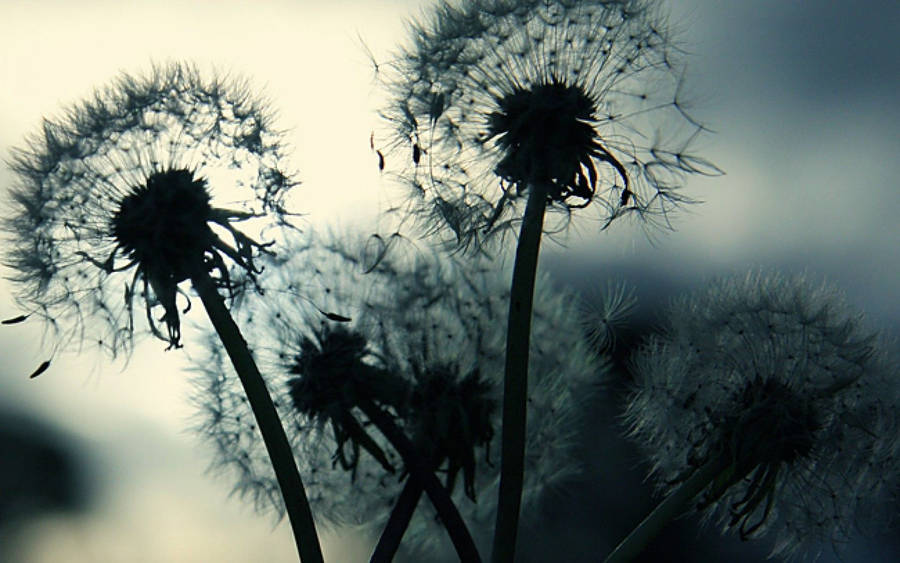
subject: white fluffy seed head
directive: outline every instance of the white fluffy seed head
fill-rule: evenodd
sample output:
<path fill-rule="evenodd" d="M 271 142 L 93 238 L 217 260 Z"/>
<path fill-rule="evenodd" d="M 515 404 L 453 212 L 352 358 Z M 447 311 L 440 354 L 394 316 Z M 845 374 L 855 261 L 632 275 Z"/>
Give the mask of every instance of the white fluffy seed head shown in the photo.
<path fill-rule="evenodd" d="M 670 23 L 655 1 L 557 0 L 479 0 L 462 3 L 441 2 L 420 21 L 411 23 L 409 40 L 382 74 L 390 100 L 382 111 L 386 126 L 381 146 L 387 171 L 397 177 L 403 189 L 397 207 L 399 221 L 409 220 L 454 248 L 477 248 L 516 229 L 530 184 L 538 182 L 547 187 L 550 201 L 546 232 L 559 232 L 580 209 L 596 215 L 604 226 L 625 215 L 649 224 L 667 226 L 670 211 L 692 200 L 680 190 L 689 174 L 718 175 L 722 171 L 695 153 L 695 145 L 705 128 L 687 112 L 682 66 Z"/>

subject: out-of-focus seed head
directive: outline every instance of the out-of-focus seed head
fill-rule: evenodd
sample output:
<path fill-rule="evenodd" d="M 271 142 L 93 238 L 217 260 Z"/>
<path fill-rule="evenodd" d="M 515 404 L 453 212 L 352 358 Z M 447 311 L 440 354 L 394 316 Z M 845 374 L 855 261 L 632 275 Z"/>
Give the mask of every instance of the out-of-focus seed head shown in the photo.
<path fill-rule="evenodd" d="M 451 488 L 451 496 L 479 542 L 490 540 L 479 535 L 493 523 L 499 477 L 499 412 L 508 296 L 508 271 L 484 262 L 457 263 L 436 255 L 391 251 L 374 263 L 365 258 L 364 245 L 350 240 L 309 238 L 274 260 L 263 283 L 265 299 L 248 300 L 236 313 L 277 404 L 316 516 L 324 522 L 367 524 L 377 534 L 383 527 L 403 486 L 405 467 L 394 450 L 359 409 L 345 409 L 363 394 L 388 412 Z M 529 510 L 580 467 L 573 458 L 579 399 L 603 372 L 590 348 L 573 335 L 580 334 L 571 296 L 540 280 L 536 302 L 530 375 L 526 473 L 523 501 Z M 216 465 L 238 471 L 238 489 L 263 506 L 281 506 L 263 445 L 255 435 L 237 380 L 216 347 L 210 347 L 210 358 L 200 363 L 198 403 L 202 409 L 198 429 L 217 447 Z M 422 501 L 404 538 L 404 551 L 424 557 L 449 547 L 446 535 L 428 502 Z M 397 472 L 393 475 L 360 439 L 357 458 L 348 438 L 345 444 L 347 467 L 333 466 L 341 435 L 331 425 L 339 412 L 351 414 Z M 298 379 L 322 376 L 323 383 L 301 398 Z M 326 420 L 309 414 L 324 411 L 324 405 L 343 405 Z M 335 377 L 339 380 L 329 390 L 324 380 Z M 354 381 L 352 390 L 345 390 L 342 381 Z"/>
<path fill-rule="evenodd" d="M 287 381 L 288 391 L 294 409 L 321 425 L 327 423 L 331 425 L 336 446 L 334 458 L 345 470 L 356 471 L 361 447 L 378 460 L 388 472 L 393 473 L 394 468 L 383 450 L 355 418 L 354 412 L 364 400 L 383 407 L 403 408 L 409 395 L 407 382 L 395 375 L 383 372 L 365 362 L 368 353 L 366 337 L 342 326 L 323 325 L 317 332 L 317 341 L 302 335 L 299 346 L 300 350 L 288 367 L 288 372 L 295 376 Z M 348 442 L 351 449 L 349 456 L 344 450 Z"/>
<path fill-rule="evenodd" d="M 897 489 L 900 458 L 897 409 L 900 398 L 900 385 L 877 340 L 831 286 L 813 284 L 802 277 L 787 278 L 776 274 L 753 273 L 743 278 L 723 279 L 672 304 L 663 333 L 651 339 L 634 360 L 635 389 L 625 412 L 633 436 L 644 446 L 661 487 L 672 489 L 706 463 L 721 463 L 725 468 L 699 496 L 697 507 L 745 540 L 771 533 L 775 536 L 774 556 L 816 555 L 825 543 L 842 545 L 854 534 L 872 527 L 860 525 L 884 506 L 882 495 Z"/>
<path fill-rule="evenodd" d="M 458 471 L 463 470 L 465 493 L 472 501 L 476 500 L 475 482 L 476 462 L 476 449 L 482 446 L 487 454 L 495 432 L 495 416 L 498 404 L 497 395 L 492 383 L 481 378 L 477 370 L 458 378 L 459 370 L 446 366 L 437 365 L 417 377 L 410 399 L 408 415 L 404 417 L 407 429 L 422 455 L 439 467 L 446 461 L 446 488 L 453 492 Z M 483 463 L 491 463 L 488 458 Z"/>

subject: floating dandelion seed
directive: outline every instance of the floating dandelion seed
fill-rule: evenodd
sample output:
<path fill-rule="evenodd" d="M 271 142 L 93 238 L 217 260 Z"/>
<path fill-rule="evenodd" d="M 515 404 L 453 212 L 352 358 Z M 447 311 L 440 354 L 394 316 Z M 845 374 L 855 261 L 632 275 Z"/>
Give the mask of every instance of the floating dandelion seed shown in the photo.
<path fill-rule="evenodd" d="M 633 312 L 637 302 L 634 292 L 634 288 L 623 281 L 615 281 L 609 280 L 603 290 L 596 289 L 588 290 L 590 294 L 585 302 L 582 322 L 591 342 L 601 351 L 611 351 L 615 346 L 618 332 L 627 324 L 627 319 Z"/>
<path fill-rule="evenodd" d="M 410 46 L 400 52 L 384 79 L 390 92 L 389 105 L 381 112 L 390 125 L 388 147 L 404 152 L 413 150 L 413 163 L 396 171 L 403 184 L 411 187 L 409 201 L 401 209 L 454 247 L 477 246 L 491 235 L 507 231 L 520 221 L 528 190 L 543 189 L 550 209 L 562 212 L 563 223 L 546 226 L 551 232 L 562 228 L 574 208 L 596 208 L 605 226 L 627 213 L 668 225 L 668 213 L 677 205 L 692 201 L 679 190 L 688 174 L 719 175 L 721 171 L 691 150 L 703 128 L 686 110 L 682 72 L 665 18 L 658 13 L 655 1 L 530 1 L 480 0 L 457 6 L 442 2 L 427 21 L 412 24 Z M 392 162 L 409 163 L 409 158 L 395 158 Z"/>
<path fill-rule="evenodd" d="M 745 539 L 771 533 L 777 536 L 773 555 L 796 556 L 831 542 L 837 547 L 859 530 L 860 521 L 876 511 L 881 495 L 897 484 L 900 449 L 897 414 L 898 381 L 878 349 L 875 336 L 863 329 L 859 316 L 851 312 L 831 287 L 814 285 L 804 279 L 755 272 L 743 278 L 721 280 L 671 306 L 665 332 L 652 340 L 634 361 L 635 389 L 625 413 L 633 436 L 644 445 L 661 487 L 673 491 L 693 476 L 713 468 L 699 490 L 696 507 Z"/>
<path fill-rule="evenodd" d="M 282 224 L 285 216 L 284 199 L 296 182 L 285 172 L 280 133 L 272 129 L 272 113 L 266 105 L 251 95 L 245 83 L 217 78 L 203 79 L 197 69 L 184 63 L 155 68 L 147 77 L 125 75 L 84 102 L 69 108 L 62 119 L 45 120 L 39 133 L 30 138 L 26 148 L 15 151 L 9 164 L 18 181 L 11 191 L 10 212 L 2 224 L 11 236 L 4 258 L 19 289 L 20 306 L 43 318 L 61 336 L 60 341 L 93 344 L 114 356 L 131 348 L 136 316 L 145 318 L 147 330 L 173 347 L 180 347 L 180 310 L 189 308 L 189 299 L 180 284 L 189 278 L 195 265 L 204 261 L 215 276 L 216 285 L 234 297 L 253 284 L 258 269 L 254 262 L 267 245 L 252 238 L 269 225 Z"/>
<path fill-rule="evenodd" d="M 346 414 L 346 406 L 369 398 L 389 412 L 423 455 L 430 456 L 469 529 L 483 535 L 494 517 L 498 479 L 499 383 L 502 378 L 506 293 L 493 265 L 453 265 L 432 255 L 412 259 L 396 247 L 373 265 L 362 259 L 363 244 L 314 240 L 298 246 L 265 278 L 266 299 L 249 302 L 240 312 L 251 346 L 262 365 L 309 490 L 312 506 L 322 521 L 368 525 L 379 533 L 404 486 L 402 459 L 359 408 L 350 410 L 369 437 L 337 433 L 308 409 L 298 409 L 290 391 L 297 381 L 303 356 L 320 367 L 330 339 L 349 349 L 342 361 L 354 358 L 355 374 L 331 364 L 333 397 L 321 393 L 317 413 L 328 407 Z M 575 411 L 584 387 L 603 373 L 587 346 L 572 336 L 580 333 L 570 296 L 551 290 L 545 279 L 538 289 L 543 300 L 537 309 L 528 436 L 529 453 L 524 498 L 529 507 L 578 468 L 570 454 L 576 432 Z M 209 346 L 210 358 L 199 362 L 199 431 L 218 448 L 215 464 L 237 470 L 238 490 L 262 506 L 278 505 L 262 446 L 253 432 L 234 377 L 224 364 L 217 346 Z M 449 546 L 431 503 L 421 502 L 404 539 L 404 549 L 423 556 Z M 339 311 L 351 321 L 337 324 L 322 316 L 321 310 Z M 342 442 L 349 469 L 343 472 L 338 457 Z M 398 471 L 394 474 L 387 470 L 385 461 Z M 465 401 L 440 399 L 466 397 Z"/>

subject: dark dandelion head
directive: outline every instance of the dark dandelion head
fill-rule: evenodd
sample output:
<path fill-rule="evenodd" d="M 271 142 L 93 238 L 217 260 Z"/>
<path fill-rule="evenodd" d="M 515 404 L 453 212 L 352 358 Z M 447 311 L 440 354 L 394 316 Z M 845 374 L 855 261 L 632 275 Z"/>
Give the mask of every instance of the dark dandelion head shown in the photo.
<path fill-rule="evenodd" d="M 811 461 L 809 457 L 816 445 L 819 413 L 812 396 L 805 397 L 793 391 L 787 383 L 774 378 L 767 379 L 755 378 L 739 391 L 729 411 L 716 416 L 723 428 L 720 441 L 712 450 L 728 465 L 727 478 L 718 478 L 699 505 L 704 508 L 717 500 L 730 487 L 742 481 L 747 483 L 744 495 L 732 502 L 728 527 L 736 529 L 742 539 L 750 539 L 764 526 L 773 506 L 780 471 L 791 471 L 793 464 L 802 460 Z"/>
<path fill-rule="evenodd" d="M 411 394 L 409 412 L 406 423 L 413 436 L 413 441 L 423 449 L 423 454 L 438 467 L 446 461 L 446 488 L 452 492 L 457 475 L 462 469 L 465 494 L 472 500 L 476 500 L 475 482 L 476 472 L 476 448 L 484 448 L 486 458 L 481 463 L 490 463 L 488 452 L 494 434 L 495 416 L 498 402 L 491 382 L 481 377 L 477 370 L 460 377 L 457 370 L 447 365 L 434 367 L 418 377 Z"/>
<path fill-rule="evenodd" d="M 364 400 L 387 406 L 397 407 L 405 400 L 404 385 L 401 381 L 380 369 L 371 365 L 366 336 L 341 326 L 330 327 L 326 326 L 318 331 L 316 341 L 306 337 L 301 338 L 299 350 L 288 370 L 295 377 L 289 380 L 290 394 L 295 408 L 313 418 L 330 419 L 355 408 Z"/>
<path fill-rule="evenodd" d="M 596 162 L 603 159 L 619 172 L 625 188 L 629 184 L 623 165 L 612 157 L 603 147 L 593 124 L 596 120 L 596 104 L 580 86 L 571 86 L 554 78 L 548 82 L 539 84 L 529 89 L 517 89 L 498 101 L 499 110 L 490 115 L 490 137 L 503 152 L 503 156 L 494 171 L 499 177 L 516 186 L 520 191 L 535 183 L 549 185 L 548 199 L 561 204 L 571 197 L 580 198 L 584 207 L 588 204 L 596 191 L 598 178 Z"/>
<path fill-rule="evenodd" d="M 542 184 L 557 220 L 545 223 L 547 232 L 557 232 L 567 226 L 573 209 L 590 207 L 605 227 L 619 217 L 630 216 L 669 228 L 668 213 L 692 200 L 680 192 L 690 174 L 717 175 L 722 171 L 696 154 L 693 146 L 705 127 L 686 111 L 684 74 L 666 17 L 655 2 L 640 0 L 607 1 L 603 0 L 477 0 L 460 4 L 440 2 L 428 20 L 411 25 L 411 41 L 382 72 L 391 100 L 382 112 L 388 127 L 381 150 L 391 171 L 406 187 L 404 204 L 395 206 L 401 222 L 411 219 L 427 233 L 440 235 L 451 248 L 478 247 L 494 236 L 515 228 L 521 219 L 522 194 L 535 184 Z"/>
<path fill-rule="evenodd" d="M 269 251 L 263 239 L 276 234 L 274 228 L 287 226 L 285 203 L 288 192 L 296 184 L 284 167 L 280 133 L 272 128 L 272 115 L 264 102 L 252 96 L 245 82 L 203 77 L 191 64 L 168 64 L 142 77 L 125 75 L 84 102 L 70 108 L 60 120 L 46 120 L 24 149 L 14 151 L 10 165 L 18 181 L 10 191 L 11 211 L 2 222 L 12 241 L 4 250 L 4 260 L 13 269 L 21 307 L 43 318 L 55 334 L 54 347 L 93 342 L 112 355 L 131 350 L 134 335 L 140 327 L 175 347 L 180 346 L 180 317 L 190 304 L 181 284 L 196 274 L 209 274 L 216 286 L 233 298 L 257 286 L 255 259 Z"/>
<path fill-rule="evenodd" d="M 815 433 L 819 426 L 816 409 L 811 397 L 805 397 L 795 392 L 785 383 L 774 378 L 764 379 L 757 378 L 747 384 L 740 393 L 736 401 L 738 408 L 724 416 L 724 439 L 721 447 L 740 469 L 748 469 L 756 464 L 774 465 L 791 463 L 810 454 L 815 442 Z"/>
<path fill-rule="evenodd" d="M 672 490 L 702 467 L 714 467 L 719 472 L 698 498 L 698 508 L 744 539 L 775 535 L 772 555 L 795 556 L 830 543 L 837 548 L 861 532 L 881 530 L 877 515 L 886 513 L 885 494 L 897 488 L 900 447 L 897 412 L 900 390 L 892 363 L 881 348 L 879 338 L 867 329 L 860 314 L 850 309 L 840 294 L 827 284 L 814 284 L 800 276 L 788 278 L 774 273 L 752 272 L 744 276 L 717 280 L 706 288 L 673 302 L 663 331 L 632 359 L 636 388 L 625 411 L 632 435 L 642 443 L 663 488 Z"/>
<path fill-rule="evenodd" d="M 405 402 L 407 385 L 402 379 L 370 365 L 365 360 L 370 354 L 367 350 L 367 341 L 364 335 L 341 326 L 331 327 L 324 324 L 319 330 L 315 341 L 306 337 L 301 338 L 299 349 L 287 371 L 294 376 L 288 380 L 289 395 L 295 409 L 311 419 L 331 426 L 337 446 L 334 456 L 334 461 L 355 474 L 361 448 L 367 451 L 391 473 L 394 469 L 384 451 L 357 419 L 357 409 L 363 402 L 397 408 Z"/>
<path fill-rule="evenodd" d="M 213 234 L 208 224 L 212 217 L 211 199 L 203 179 L 195 179 L 192 173 L 186 170 L 170 170 L 151 174 L 143 184 L 133 187 L 130 193 L 121 199 L 118 209 L 112 218 L 111 233 L 122 252 L 125 256 L 147 270 L 162 273 L 177 283 L 189 278 L 192 270 L 201 260 L 204 251 L 213 246 Z"/>

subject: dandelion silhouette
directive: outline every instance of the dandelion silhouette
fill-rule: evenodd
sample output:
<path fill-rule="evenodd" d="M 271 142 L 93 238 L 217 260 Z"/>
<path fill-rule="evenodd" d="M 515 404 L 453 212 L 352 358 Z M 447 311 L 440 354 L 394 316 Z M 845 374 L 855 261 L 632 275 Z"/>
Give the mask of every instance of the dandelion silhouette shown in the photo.
<path fill-rule="evenodd" d="M 634 360 L 635 388 L 625 414 L 633 436 L 644 446 L 659 484 L 670 495 L 617 549 L 607 561 L 628 561 L 686 503 L 697 496 L 696 507 L 745 539 L 776 533 L 773 554 L 792 558 L 828 542 L 836 546 L 846 543 L 864 519 L 875 518 L 881 495 L 895 486 L 900 448 L 897 421 L 898 386 L 873 334 L 864 328 L 859 315 L 850 311 L 832 287 L 815 285 L 801 277 L 790 278 L 768 273 L 752 273 L 742 278 L 724 279 L 672 304 L 664 332 L 650 341 Z"/>
<path fill-rule="evenodd" d="M 533 279 L 547 209 L 562 220 L 545 226 L 548 233 L 564 229 L 575 210 L 586 207 L 598 213 L 605 228 L 622 216 L 635 216 L 650 224 L 670 226 L 668 215 L 678 205 L 692 201 L 679 191 L 688 174 L 720 175 L 720 169 L 692 152 L 692 146 L 704 128 L 688 114 L 683 94 L 682 71 L 666 20 L 657 11 L 656 2 L 637 0 L 611 1 L 479 0 L 458 5 L 443 2 L 433 10 L 428 21 L 411 25 L 411 42 L 384 71 L 391 98 L 382 114 L 391 126 L 386 143 L 386 161 L 405 163 L 396 172 L 409 196 L 393 210 L 454 249 L 479 249 L 518 226 L 520 230 L 511 295 L 504 407 L 503 499 L 497 527 L 495 561 L 511 561 L 514 553 L 525 421 L 524 408 Z"/>
<path fill-rule="evenodd" d="M 215 285 L 235 297 L 251 285 L 258 271 L 253 260 L 266 246 L 236 228 L 243 222 L 256 232 L 284 222 L 283 200 L 296 182 L 285 172 L 280 134 L 272 129 L 272 114 L 263 102 L 251 96 L 247 84 L 219 79 L 204 80 L 196 69 L 182 63 L 157 68 L 147 77 L 124 76 L 89 100 L 68 109 L 62 119 L 44 121 L 40 133 L 30 138 L 27 148 L 15 151 L 9 164 L 19 181 L 10 192 L 12 213 L 3 224 L 11 236 L 4 260 L 15 271 L 21 305 L 40 316 L 63 337 L 57 341 L 94 344 L 113 356 L 130 349 L 135 331 L 134 314 L 145 317 L 148 330 L 174 347 L 180 346 L 179 295 L 187 308 L 187 295 L 179 286 L 203 260 L 216 274 Z M 158 326 L 156 309 L 161 310 L 164 331 Z M 227 208 L 217 203 L 237 197 Z"/>
<path fill-rule="evenodd" d="M 385 529 L 377 557 L 390 558 L 402 537 L 404 554 L 425 560 L 448 548 L 436 511 L 429 505 L 417 505 L 423 486 L 409 473 L 398 442 L 380 418 L 387 415 L 413 448 L 441 478 L 464 521 L 479 545 L 495 515 L 498 481 L 499 383 L 502 376 L 506 293 L 494 268 L 481 262 L 460 264 L 431 255 L 413 256 L 397 246 L 374 265 L 351 238 L 312 240 L 294 246 L 263 281 L 267 299 L 251 301 L 238 312 L 250 338 L 250 345 L 262 365 L 310 493 L 311 503 L 320 521 L 364 526 L 372 531 Z M 575 415 L 583 387 L 604 373 L 587 346 L 569 337 L 580 330 L 571 296 L 552 290 L 546 280 L 541 280 L 535 330 L 540 343 L 532 353 L 535 367 L 531 375 L 527 469 L 524 493 L 525 505 L 534 507 L 561 482 L 579 470 L 571 451 L 577 431 Z M 209 358 L 200 360 L 197 396 L 201 414 L 197 429 L 217 448 L 215 465 L 236 471 L 236 490 L 262 507 L 279 506 L 274 483 L 235 380 L 216 346 L 209 346 Z M 291 391 L 327 360 L 333 385 L 305 384 L 323 390 L 316 398 L 306 393 L 300 409 Z M 345 416 L 349 405 L 357 428 L 339 432 L 317 413 L 329 411 Z M 353 371 L 335 367 L 353 361 Z M 331 321 L 326 312 L 349 320 Z"/>
<path fill-rule="evenodd" d="M 718 175 L 722 171 L 690 150 L 703 128 L 688 112 L 681 69 L 668 25 L 653 2 L 634 1 L 514 2 L 483 0 L 456 7 L 445 3 L 434 9 L 428 21 L 412 25 L 410 43 L 382 73 L 391 97 L 382 114 L 389 124 L 385 148 L 402 183 L 409 187 L 409 198 L 397 211 L 413 216 L 428 231 L 457 247 L 481 246 L 493 235 L 507 232 L 521 221 L 528 193 L 539 191 L 549 210 L 560 212 L 563 222 L 550 230 L 562 228 L 574 209 L 589 207 L 598 211 L 605 227 L 621 216 L 632 215 L 666 225 L 669 211 L 691 200 L 679 191 L 687 174 Z"/>
<path fill-rule="evenodd" d="M 269 244 L 256 239 L 286 224 L 285 197 L 296 183 L 286 171 L 280 133 L 272 129 L 272 115 L 266 104 L 252 96 L 246 83 L 218 78 L 206 79 L 189 64 L 171 64 L 155 68 L 147 77 L 124 75 L 88 100 L 69 108 L 61 119 L 44 121 L 40 133 L 29 139 L 27 148 L 14 152 L 10 165 L 19 182 L 11 189 L 11 213 L 2 223 L 11 237 L 4 261 L 14 269 L 20 305 L 33 315 L 42 318 L 54 336 L 54 352 L 73 343 L 93 345 L 113 357 L 131 351 L 135 335 L 146 331 L 167 342 L 170 349 L 181 347 L 181 315 L 190 308 L 190 299 L 182 284 L 186 281 L 197 292 L 242 378 L 282 482 L 300 551 L 306 561 L 322 560 L 306 498 L 273 407 L 254 364 L 219 292 L 235 300 L 258 285 L 258 256 L 269 253 Z"/>

